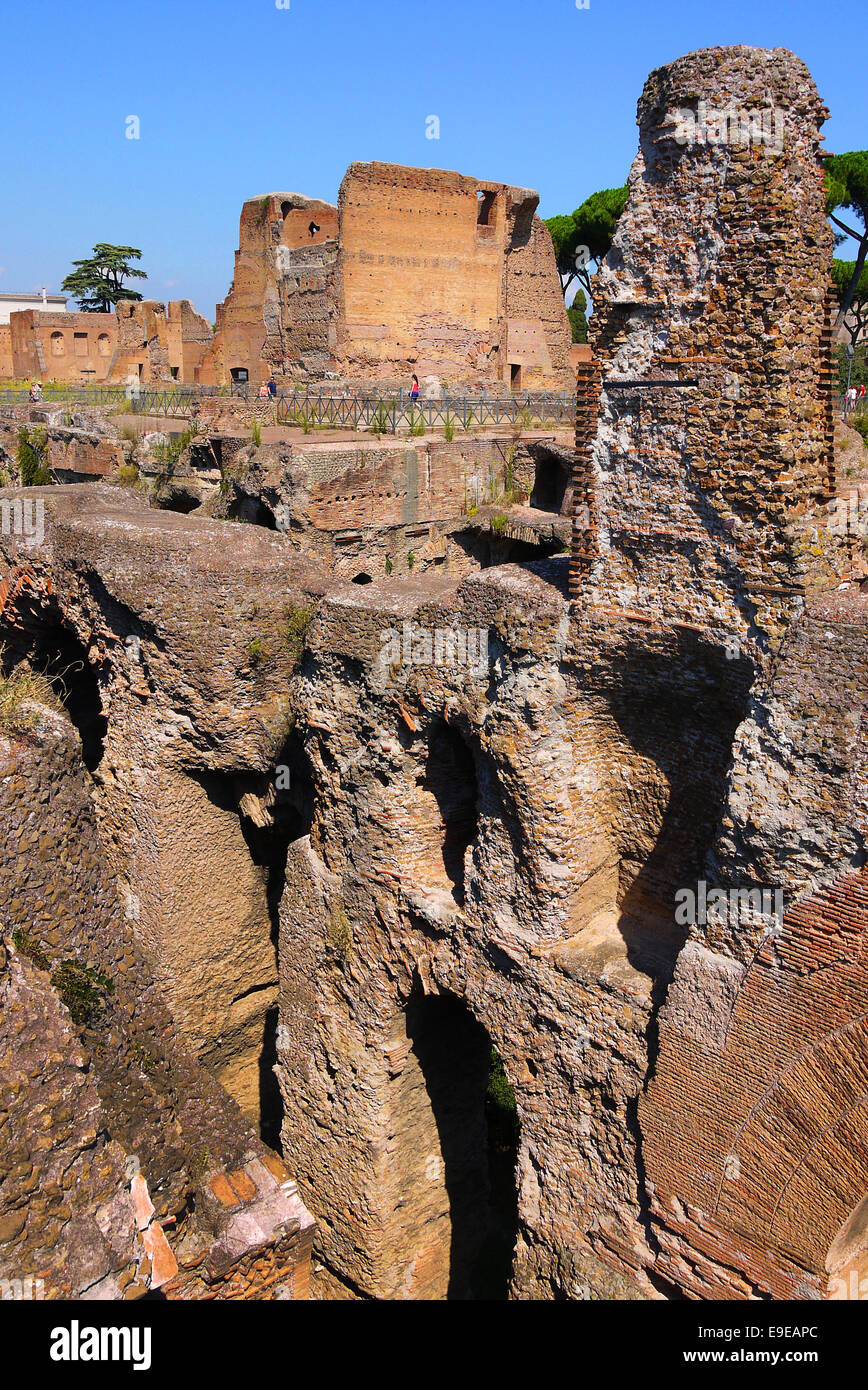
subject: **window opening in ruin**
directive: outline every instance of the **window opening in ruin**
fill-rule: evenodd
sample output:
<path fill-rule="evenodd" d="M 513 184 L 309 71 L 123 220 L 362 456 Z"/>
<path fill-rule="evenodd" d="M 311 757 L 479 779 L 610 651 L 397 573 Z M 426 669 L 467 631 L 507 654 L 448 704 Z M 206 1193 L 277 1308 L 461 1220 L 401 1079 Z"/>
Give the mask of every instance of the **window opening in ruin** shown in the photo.
<path fill-rule="evenodd" d="M 229 369 L 232 381 L 240 383 L 246 383 L 249 378 L 248 368 L 244 367 L 233 367 Z"/>
<path fill-rule="evenodd" d="M 452 994 L 425 995 L 419 990 L 412 994 L 406 1010 L 407 1030 L 424 1082 L 434 1121 L 438 1150 L 428 1157 L 429 1172 L 440 1170 L 448 1204 L 448 1276 L 447 1299 L 506 1300 L 518 1228 L 516 1169 L 519 1129 L 515 1099 L 486 1028 L 475 1019 L 464 1002 Z"/>
<path fill-rule="evenodd" d="M 493 225 L 493 221 L 491 217 L 494 207 L 496 195 L 494 192 L 478 190 L 477 195 L 477 226 L 486 226 Z"/>
<path fill-rule="evenodd" d="M 315 221 L 311 220 L 308 230 L 311 238 L 315 236 L 318 231 L 320 230 L 320 226 Z"/>
<path fill-rule="evenodd" d="M 281 215 L 282 219 L 286 218 L 292 209 L 291 203 L 287 200 L 286 200 L 281 203 Z"/>
<path fill-rule="evenodd" d="M 50 338 L 51 352 L 52 356 L 63 356 L 65 351 L 63 334 L 58 331 L 52 333 Z"/>
<path fill-rule="evenodd" d="M 179 372 L 179 366 L 171 366 L 170 369 L 171 375 L 173 379 L 177 379 Z"/>
<path fill-rule="evenodd" d="M 365 572 L 361 572 L 354 576 L 352 580 L 353 583 L 362 585 L 372 583 L 372 576 Z"/>
<path fill-rule="evenodd" d="M 530 506 L 543 511 L 559 514 L 563 505 L 568 483 L 568 475 L 566 467 L 557 457 L 550 455 L 542 455 L 537 459 L 535 467 L 534 487 L 530 498 Z"/>
<path fill-rule="evenodd" d="M 423 785 L 434 796 L 441 819 L 441 843 L 442 863 L 456 902 L 463 905 L 465 894 L 465 854 L 478 832 L 478 783 L 473 755 L 456 729 L 438 719 L 432 726 L 428 736 L 427 759 Z"/>
<path fill-rule="evenodd" d="M 521 390 L 521 364 L 510 363 L 510 385 L 513 390 Z"/>

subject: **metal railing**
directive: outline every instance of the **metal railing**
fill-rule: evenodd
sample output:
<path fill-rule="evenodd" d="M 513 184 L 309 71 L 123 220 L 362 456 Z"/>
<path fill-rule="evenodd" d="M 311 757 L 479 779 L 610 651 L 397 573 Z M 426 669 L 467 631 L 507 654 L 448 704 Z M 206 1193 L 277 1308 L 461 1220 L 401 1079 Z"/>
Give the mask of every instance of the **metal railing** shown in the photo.
<path fill-rule="evenodd" d="M 326 384 L 278 390 L 276 396 L 260 396 L 260 387 L 246 382 L 220 387 L 185 385 L 159 387 L 149 386 L 57 384 L 43 387 L 40 403 L 91 406 L 158 416 L 194 416 L 202 399 L 219 398 L 237 399 L 274 410 L 275 423 L 310 428 L 365 430 L 396 434 L 400 428 L 421 433 L 427 428 L 451 426 L 466 431 L 474 427 L 572 425 L 575 417 L 575 396 L 570 393 L 527 392 L 504 395 L 468 395 L 412 400 L 406 391 L 387 393 L 346 391 L 338 394 Z M 0 388 L 0 404 L 27 403 L 27 388 Z"/>
<path fill-rule="evenodd" d="M 437 399 L 419 398 L 412 402 L 405 393 L 380 394 L 328 395 L 294 390 L 279 394 L 275 401 L 278 423 L 311 429 L 315 427 L 356 430 L 374 430 L 378 433 L 396 434 L 400 428 L 420 433 L 432 427 L 462 429 L 508 425 L 527 428 L 556 424 L 572 426 L 575 415 L 575 396 L 567 393 L 528 393 L 506 396 L 447 396 Z"/>

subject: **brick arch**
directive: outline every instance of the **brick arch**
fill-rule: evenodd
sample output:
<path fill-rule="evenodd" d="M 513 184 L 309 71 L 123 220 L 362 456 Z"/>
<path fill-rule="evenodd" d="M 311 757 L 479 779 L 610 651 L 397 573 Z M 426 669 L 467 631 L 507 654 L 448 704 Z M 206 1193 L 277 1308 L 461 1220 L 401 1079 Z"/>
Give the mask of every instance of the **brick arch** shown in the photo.
<path fill-rule="evenodd" d="M 702 1258 L 686 1281 L 696 1296 L 801 1298 L 829 1295 L 827 1260 L 838 1230 L 868 1192 L 868 960 L 865 947 L 868 918 L 868 869 L 862 867 L 800 901 L 786 915 L 783 931 L 768 934 L 748 967 L 691 942 L 682 953 L 661 1021 L 658 1068 L 640 1105 L 644 1154 L 655 1223 L 667 1232 L 657 1266 L 660 1272 L 684 1277 L 683 1252 Z"/>
<path fill-rule="evenodd" d="M 783 1073 L 751 1113 L 726 1161 L 732 1176 L 723 1178 L 715 1216 L 720 1222 L 754 1233 L 807 1267 L 822 1271 L 833 1238 L 868 1186 L 868 1015 L 864 1015 L 826 1036 L 800 1054 Z"/>

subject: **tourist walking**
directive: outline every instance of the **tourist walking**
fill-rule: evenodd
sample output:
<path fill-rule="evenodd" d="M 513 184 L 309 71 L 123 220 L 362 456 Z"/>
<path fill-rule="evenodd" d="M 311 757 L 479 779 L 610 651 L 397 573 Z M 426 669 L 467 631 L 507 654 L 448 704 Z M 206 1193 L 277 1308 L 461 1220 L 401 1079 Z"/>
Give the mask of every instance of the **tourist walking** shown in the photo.
<path fill-rule="evenodd" d="M 419 393 L 419 383 L 417 375 L 414 373 L 412 377 L 412 381 L 410 393 L 410 398 L 412 403 L 415 404 L 418 399 Z"/>

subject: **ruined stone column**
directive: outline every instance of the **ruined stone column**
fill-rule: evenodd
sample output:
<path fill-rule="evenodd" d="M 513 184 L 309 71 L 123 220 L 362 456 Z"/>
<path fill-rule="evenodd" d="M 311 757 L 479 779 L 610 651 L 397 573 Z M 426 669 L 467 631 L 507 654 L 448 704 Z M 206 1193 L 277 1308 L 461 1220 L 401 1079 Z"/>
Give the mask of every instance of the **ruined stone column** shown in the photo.
<path fill-rule="evenodd" d="M 629 199 L 608 257 L 595 279 L 592 338 L 603 369 L 603 396 L 593 456 L 600 516 L 599 559 L 583 592 L 583 603 L 614 606 L 753 639 L 761 652 L 799 607 L 800 567 L 787 528 L 812 499 L 826 494 L 830 479 L 828 338 L 826 312 L 832 237 L 826 222 L 819 128 L 828 114 L 803 63 L 787 51 L 735 47 L 697 51 L 651 73 L 639 102 L 640 148 L 629 177 Z"/>
<path fill-rule="evenodd" d="M 580 596 L 583 580 L 591 572 L 592 564 L 598 555 L 598 538 L 599 522 L 592 452 L 593 448 L 600 397 L 600 367 L 595 358 L 577 365 L 575 451 L 572 482 L 572 516 L 573 520 L 570 571 L 570 593 L 575 599 Z"/>

